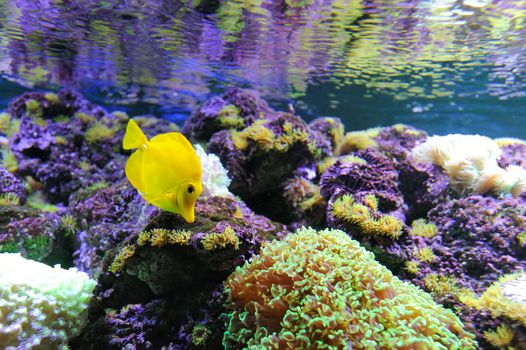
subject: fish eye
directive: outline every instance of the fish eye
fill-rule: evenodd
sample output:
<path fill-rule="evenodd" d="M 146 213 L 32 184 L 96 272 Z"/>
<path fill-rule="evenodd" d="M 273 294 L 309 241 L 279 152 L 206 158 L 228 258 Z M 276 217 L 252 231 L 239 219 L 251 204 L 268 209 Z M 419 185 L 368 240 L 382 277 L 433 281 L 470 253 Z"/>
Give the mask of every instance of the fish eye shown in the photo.
<path fill-rule="evenodd" d="M 189 184 L 187 188 L 187 192 L 190 194 L 192 194 L 195 190 L 194 186 L 190 184 Z"/>

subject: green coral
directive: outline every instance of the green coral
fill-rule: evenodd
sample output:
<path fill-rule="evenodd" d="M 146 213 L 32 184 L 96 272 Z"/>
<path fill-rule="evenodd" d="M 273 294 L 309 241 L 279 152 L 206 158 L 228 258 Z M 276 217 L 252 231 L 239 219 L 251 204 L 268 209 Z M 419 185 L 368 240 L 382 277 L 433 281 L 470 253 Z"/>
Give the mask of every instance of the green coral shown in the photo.
<path fill-rule="evenodd" d="M 477 345 L 472 334 L 465 330 L 461 322 L 452 312 L 435 303 L 431 297 L 418 288 L 397 278 L 387 269 L 374 260 L 374 256 L 340 230 L 315 231 L 309 228 L 303 228 L 283 239 L 265 244 L 258 255 L 254 256 L 242 267 L 237 268 L 225 283 L 228 311 L 227 330 L 224 335 L 223 344 L 226 348 L 263 349 L 349 349 L 349 343 L 355 349 L 475 349 Z"/>
<path fill-rule="evenodd" d="M 14 240 L 10 240 L 0 243 L 0 253 L 16 253 L 21 252 L 23 256 L 29 259 L 38 261 L 42 259 L 48 255 L 51 250 L 53 241 L 49 236 L 40 235 L 35 237 L 26 237 L 18 241 Z"/>
<path fill-rule="evenodd" d="M 2 133 L 8 136 L 9 138 L 13 134 L 19 130 L 20 123 L 20 119 L 12 119 L 11 115 L 9 113 L 3 112 L 1 113 L 0 114 L 0 133 Z"/>
<path fill-rule="evenodd" d="M 46 100 L 53 104 L 55 104 L 59 102 L 59 98 L 57 94 L 50 92 L 49 92 L 45 94 L 44 97 Z"/>
<path fill-rule="evenodd" d="M 75 218 L 71 215 L 67 214 L 61 217 L 61 227 L 65 232 L 65 233 L 69 235 L 73 235 L 77 230 L 77 226 Z"/>
<path fill-rule="evenodd" d="M 78 119 L 82 121 L 82 123 L 86 124 L 92 122 L 93 122 L 97 119 L 94 116 L 86 114 L 87 113 L 81 112 L 76 112 L 74 116 L 75 119 Z"/>
<path fill-rule="evenodd" d="M 42 107 L 38 101 L 33 99 L 28 99 L 25 103 L 27 116 L 28 115 L 34 118 L 38 118 L 42 116 L 43 110 L 42 112 Z"/>
<path fill-rule="evenodd" d="M 13 154 L 9 149 L 5 149 L 0 151 L 2 158 L 1 165 L 5 168 L 10 172 L 16 172 L 18 169 L 18 163 L 16 158 Z"/>
<path fill-rule="evenodd" d="M 200 324 L 196 324 L 198 325 L 195 325 L 192 331 L 192 344 L 196 346 L 201 347 L 205 346 L 208 339 L 212 333 L 210 329 L 204 325 Z"/>

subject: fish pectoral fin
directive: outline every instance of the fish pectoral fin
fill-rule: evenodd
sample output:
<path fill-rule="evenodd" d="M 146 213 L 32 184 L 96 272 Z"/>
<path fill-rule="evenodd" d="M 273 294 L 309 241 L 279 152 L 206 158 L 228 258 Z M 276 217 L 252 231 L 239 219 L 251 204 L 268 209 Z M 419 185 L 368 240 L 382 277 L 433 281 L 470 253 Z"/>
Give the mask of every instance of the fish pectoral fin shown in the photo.
<path fill-rule="evenodd" d="M 147 149 L 149 142 L 147 138 L 140 128 L 133 119 L 130 119 L 127 125 L 126 132 L 123 139 L 123 149 L 127 150 L 140 148 Z"/>
<path fill-rule="evenodd" d="M 126 164 L 125 169 L 125 173 L 127 177 L 130 182 L 140 193 L 145 191 L 143 180 L 142 163 L 143 165 L 143 152 L 134 152 L 129 158 Z"/>

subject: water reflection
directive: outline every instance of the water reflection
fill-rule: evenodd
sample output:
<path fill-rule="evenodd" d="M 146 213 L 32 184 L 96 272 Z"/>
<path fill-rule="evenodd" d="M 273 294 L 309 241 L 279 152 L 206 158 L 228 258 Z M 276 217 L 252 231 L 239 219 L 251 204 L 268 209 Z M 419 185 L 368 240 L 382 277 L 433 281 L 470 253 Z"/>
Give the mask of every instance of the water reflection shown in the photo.
<path fill-rule="evenodd" d="M 455 97 L 489 95 L 504 99 L 524 97 L 526 93 L 526 7 L 523 0 L 408 1 L 306 0 L 233 0 L 217 2 L 213 0 L 161 1 L 96 1 L 46 0 L 36 1 L 0 0 L 0 70 L 5 77 L 29 86 L 50 84 L 98 90 L 110 101 L 125 103 L 143 102 L 192 106 L 212 89 L 233 83 L 254 86 L 271 97 L 286 94 L 292 97 L 301 96 L 314 81 L 326 81 L 337 86 L 356 85 L 365 87 L 365 94 L 386 93 L 397 99 Z"/>

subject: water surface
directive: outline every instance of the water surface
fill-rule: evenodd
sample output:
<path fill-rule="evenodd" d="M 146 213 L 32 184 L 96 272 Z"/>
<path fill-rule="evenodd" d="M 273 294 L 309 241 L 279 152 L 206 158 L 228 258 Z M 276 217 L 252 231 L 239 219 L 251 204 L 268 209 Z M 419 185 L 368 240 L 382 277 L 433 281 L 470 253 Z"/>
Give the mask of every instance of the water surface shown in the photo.
<path fill-rule="evenodd" d="M 460 1 L 399 1 L 310 0 L 148 1 L 69 1 L 65 0 L 19 1 L 0 0 L 0 62 L 2 102 L 19 93 L 21 88 L 40 89 L 76 88 L 93 100 L 114 109 L 124 109 L 134 113 L 151 113 L 181 122 L 199 102 L 233 84 L 256 89 L 278 109 L 292 102 L 297 112 L 307 119 L 320 115 L 341 116 L 350 130 L 399 122 L 409 123 L 435 133 L 461 132 L 526 138 L 526 102 L 526 5 L 523 0 L 493 1 L 472 0 Z"/>

